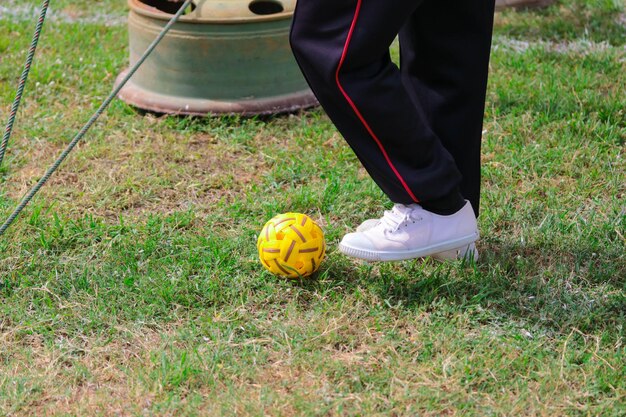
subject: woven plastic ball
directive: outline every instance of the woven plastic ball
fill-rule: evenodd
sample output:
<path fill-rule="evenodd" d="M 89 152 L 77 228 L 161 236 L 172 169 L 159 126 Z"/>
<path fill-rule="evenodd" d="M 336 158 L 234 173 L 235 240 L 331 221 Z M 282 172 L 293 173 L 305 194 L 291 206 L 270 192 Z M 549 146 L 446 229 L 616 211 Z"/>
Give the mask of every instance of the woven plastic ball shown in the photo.
<path fill-rule="evenodd" d="M 298 213 L 285 213 L 276 216 L 266 223 L 258 237 L 257 244 L 258 252 L 262 265 L 272 273 L 278 276 L 289 278 L 300 278 L 308 276 L 317 271 L 324 258 L 326 247 L 323 233 L 320 227 L 307 215 Z"/>

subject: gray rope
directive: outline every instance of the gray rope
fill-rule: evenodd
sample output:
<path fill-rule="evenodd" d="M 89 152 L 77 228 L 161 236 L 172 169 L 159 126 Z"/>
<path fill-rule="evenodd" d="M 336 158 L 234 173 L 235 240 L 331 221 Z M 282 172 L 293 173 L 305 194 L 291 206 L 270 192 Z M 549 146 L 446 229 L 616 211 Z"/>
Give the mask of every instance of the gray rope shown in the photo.
<path fill-rule="evenodd" d="M 192 0 L 186 0 L 175 15 L 171 19 L 156 39 L 152 43 L 133 67 L 129 70 L 127 74 L 118 85 L 105 100 L 89 120 L 83 127 L 53 164 L 45 173 L 35 186 L 28 192 L 14 211 L 0 228 L 0 236 L 2 236 L 6 230 L 47 181 L 58 168 L 72 150 L 107 107 L 152 52 L 155 48 L 192 2 Z"/>
<path fill-rule="evenodd" d="M 32 40 L 24 67 L 19 82 L 17 91 L 10 113 L 9 119 L 5 129 L 2 141 L 0 145 L 0 167 L 1 167 L 12 131 L 17 112 L 20 104 L 25 86 L 38 43 L 40 35 L 49 5 L 49 0 L 44 0 L 41 9 L 41 11 Z"/>

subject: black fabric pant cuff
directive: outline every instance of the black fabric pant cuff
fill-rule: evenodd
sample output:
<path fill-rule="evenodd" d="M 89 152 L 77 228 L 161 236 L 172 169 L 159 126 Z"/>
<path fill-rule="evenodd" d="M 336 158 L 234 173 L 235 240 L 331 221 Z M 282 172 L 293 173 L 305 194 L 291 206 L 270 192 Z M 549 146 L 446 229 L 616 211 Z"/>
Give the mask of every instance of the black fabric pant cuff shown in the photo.
<path fill-rule="evenodd" d="M 457 187 L 453 191 L 440 198 L 432 200 L 420 202 L 420 205 L 426 210 L 439 215 L 452 215 L 461 209 L 465 204 L 465 200 Z"/>

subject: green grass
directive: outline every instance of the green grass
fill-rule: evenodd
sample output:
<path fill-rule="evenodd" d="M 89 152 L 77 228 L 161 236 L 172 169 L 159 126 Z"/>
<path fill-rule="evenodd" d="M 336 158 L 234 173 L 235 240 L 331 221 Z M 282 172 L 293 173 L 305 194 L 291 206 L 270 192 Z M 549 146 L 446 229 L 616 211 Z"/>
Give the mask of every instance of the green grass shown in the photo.
<path fill-rule="evenodd" d="M 499 22 L 498 32 L 505 35 L 522 39 L 550 39 L 556 41 L 567 41 L 583 39 L 609 43 L 615 46 L 622 46 L 626 41 L 624 6 L 623 0 L 597 0 L 577 1 L 557 0 L 554 4 L 544 10 L 534 10 L 530 12 L 518 12 L 511 10 L 506 10 L 499 15 Z"/>
<path fill-rule="evenodd" d="M 626 250 L 625 171 L 626 101 L 624 5 L 614 1 L 564 0 L 546 10 L 498 13 L 485 120 L 480 260 L 476 265 L 414 261 L 391 264 L 355 263 L 335 250 L 340 237 L 365 218 L 379 215 L 385 200 L 321 110 L 263 119 L 230 117 L 195 119 L 140 114 L 117 100 L 0 242 L 0 415 L 281 415 L 546 415 L 623 416 L 626 393 Z M 125 26 L 58 19 L 46 25 L 0 180 L 0 215 L 4 218 L 111 90 L 112 80 L 127 63 Z M 330 250 L 320 273 L 305 281 L 284 281 L 266 274 L 255 256 L 256 235 L 267 219 L 285 210 L 309 213 L 323 226 Z M 0 115 L 6 119 L 34 22 L 33 18 L 0 18 Z M 98 13 L 123 16 L 124 1 L 53 2 L 56 14 L 88 17 Z"/>

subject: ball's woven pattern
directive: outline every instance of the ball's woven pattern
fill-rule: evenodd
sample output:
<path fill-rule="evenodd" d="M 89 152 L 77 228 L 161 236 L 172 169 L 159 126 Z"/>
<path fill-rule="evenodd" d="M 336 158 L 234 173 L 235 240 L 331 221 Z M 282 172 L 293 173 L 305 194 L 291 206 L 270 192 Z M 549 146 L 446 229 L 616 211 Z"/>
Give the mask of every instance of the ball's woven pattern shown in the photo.
<path fill-rule="evenodd" d="M 311 218 L 306 215 L 298 213 L 284 213 L 276 216 L 265 224 L 257 240 L 257 246 L 260 259 L 264 267 L 275 275 L 290 278 L 304 277 L 312 274 L 318 269 L 325 255 L 326 247 L 322 230 Z"/>

